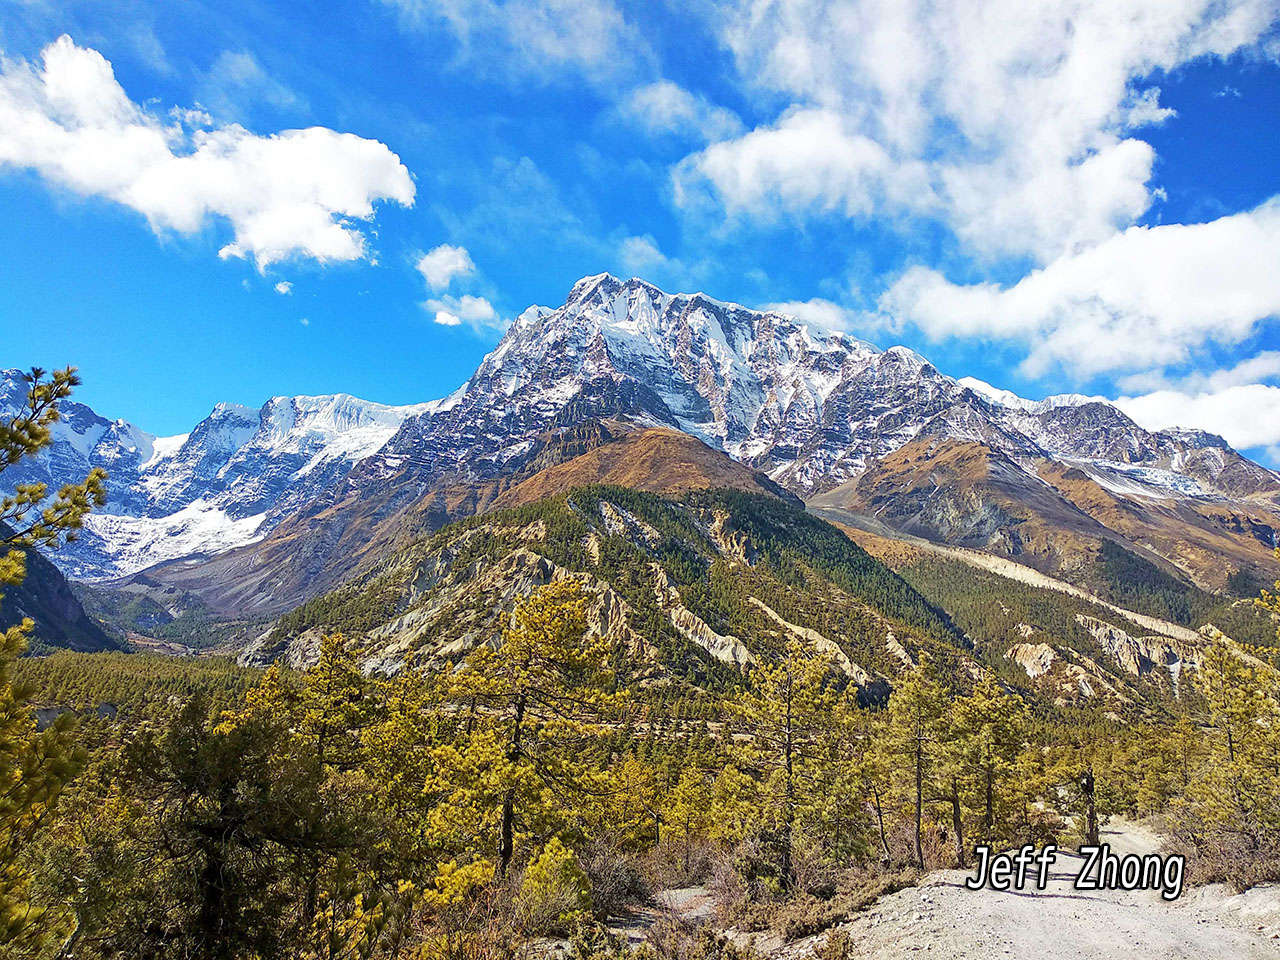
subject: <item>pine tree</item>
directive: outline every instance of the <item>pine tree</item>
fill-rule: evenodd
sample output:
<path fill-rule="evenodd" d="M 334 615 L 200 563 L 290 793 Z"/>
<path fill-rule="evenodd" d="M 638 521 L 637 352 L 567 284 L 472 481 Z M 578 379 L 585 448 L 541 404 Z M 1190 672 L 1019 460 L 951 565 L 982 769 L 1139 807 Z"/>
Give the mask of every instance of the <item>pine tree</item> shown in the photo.
<path fill-rule="evenodd" d="M 22 861 L 22 855 L 47 826 L 61 791 L 83 766 L 84 753 L 73 744 L 70 719 L 61 720 L 39 733 L 27 703 L 31 689 L 12 680 L 12 664 L 24 651 L 34 623 L 26 619 L 0 634 L 0 943 L 32 948 L 62 932 L 52 916 L 29 901 L 29 875 Z M 81 484 L 64 486 L 50 503 L 46 484 L 18 484 L 13 493 L 0 498 L 0 586 L 19 586 L 25 578 L 25 550 L 41 547 L 56 548 L 60 542 L 73 539 L 90 509 L 105 503 L 105 472 L 95 467 Z M 51 443 L 51 426 L 60 418 L 59 405 L 80 382 L 71 367 L 44 378 L 44 371 L 36 369 L 27 374 L 28 394 L 24 408 L 6 423 L 0 423 L 0 472 L 38 454 Z"/>
<path fill-rule="evenodd" d="M 797 640 L 789 642 L 785 657 L 776 663 L 759 663 L 751 672 L 749 685 L 731 704 L 736 719 L 750 738 L 739 761 L 758 775 L 768 798 L 761 813 L 774 821 L 781 858 L 779 874 L 784 889 L 792 887 L 795 879 L 793 846 L 801 808 L 812 795 L 811 785 L 828 759 L 824 739 L 829 730 L 834 698 L 825 681 L 832 668 L 828 657 L 816 655 Z"/>
<path fill-rule="evenodd" d="M 1210 756 L 1202 779 L 1191 791 L 1204 818 L 1244 836 L 1253 852 L 1280 836 L 1280 770 L 1275 759 L 1280 755 L 1280 672 L 1224 638 L 1219 638 L 1205 651 L 1196 680 L 1205 698 L 1213 731 Z"/>
<path fill-rule="evenodd" d="M 915 861 L 920 870 L 924 868 L 923 840 L 925 811 L 929 798 L 937 794 L 948 724 L 948 703 L 945 689 L 937 679 L 930 662 L 924 660 L 900 678 L 891 695 L 882 749 L 893 772 L 897 790 L 912 811 Z"/>
<path fill-rule="evenodd" d="M 675 835 L 681 848 L 683 869 L 687 875 L 691 867 L 691 853 L 694 840 L 708 836 L 712 821 L 712 791 L 703 772 L 690 765 L 683 770 L 678 781 L 667 797 L 663 817 L 664 821 Z"/>
<path fill-rule="evenodd" d="M 660 796 L 662 789 L 655 769 L 634 754 L 628 754 L 597 779 L 593 792 L 599 794 L 601 825 L 612 841 L 626 847 L 637 848 L 657 844 L 662 836 L 663 819 Z"/>
<path fill-rule="evenodd" d="M 558 800 L 563 807 L 572 806 L 573 794 L 585 788 L 578 778 L 578 761 L 601 732 L 595 722 L 619 706 L 622 697 L 612 692 L 611 645 L 605 638 L 588 636 L 585 619 L 586 599 L 578 584 L 562 579 L 539 589 L 515 607 L 499 647 L 479 646 L 453 678 L 450 695 L 456 702 L 477 702 L 485 708 L 470 743 L 461 749 L 472 754 L 470 765 L 484 783 L 462 785 L 469 803 L 487 803 L 483 797 L 496 795 L 498 804 L 496 848 L 499 876 L 505 876 L 514 856 L 516 827 L 524 814 L 521 805 L 544 809 Z"/>
<path fill-rule="evenodd" d="M 1002 825 L 1008 823 L 1018 758 L 1027 745 L 1028 712 L 1021 698 L 1004 693 L 992 676 L 987 676 L 977 684 L 971 694 L 956 701 L 948 757 L 953 796 L 959 801 L 961 788 L 967 793 L 963 800 L 977 812 L 980 838 L 986 844 L 996 843 Z M 960 847 L 960 861 L 963 866 L 963 849 Z M 960 840 L 957 826 L 957 845 Z"/>

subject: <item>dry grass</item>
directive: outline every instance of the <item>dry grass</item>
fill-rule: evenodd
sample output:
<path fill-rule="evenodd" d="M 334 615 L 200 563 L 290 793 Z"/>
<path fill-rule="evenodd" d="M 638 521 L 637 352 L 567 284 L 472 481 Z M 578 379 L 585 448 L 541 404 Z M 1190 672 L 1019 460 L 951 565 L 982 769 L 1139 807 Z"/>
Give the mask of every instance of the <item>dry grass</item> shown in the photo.
<path fill-rule="evenodd" d="M 634 432 L 565 462 L 550 467 L 505 491 L 492 502 L 489 509 L 504 509 L 537 501 L 575 487 L 596 484 L 618 485 L 642 491 L 670 495 L 703 489 L 730 488 L 756 492 L 773 492 L 759 474 L 686 434 L 670 429 L 655 428 Z"/>

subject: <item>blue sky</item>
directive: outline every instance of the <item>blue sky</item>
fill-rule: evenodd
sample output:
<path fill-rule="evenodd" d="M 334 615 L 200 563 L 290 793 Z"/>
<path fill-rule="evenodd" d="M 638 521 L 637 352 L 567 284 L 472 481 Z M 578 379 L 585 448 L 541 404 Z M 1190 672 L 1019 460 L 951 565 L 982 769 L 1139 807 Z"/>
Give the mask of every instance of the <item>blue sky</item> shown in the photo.
<path fill-rule="evenodd" d="M 737 3 L 588 0 L 382 0 L 325 4 L 0 2 L 0 328 L 8 366 L 78 364 L 84 401 L 160 435 L 187 430 L 220 399 L 257 406 L 273 394 L 342 392 L 399 404 L 443 396 L 466 378 L 512 317 L 530 303 L 559 304 L 576 278 L 605 270 L 757 306 L 780 304 L 816 324 L 848 330 L 884 346 L 905 342 L 954 376 L 971 375 L 1031 397 L 1070 391 L 1110 396 L 1148 427 L 1178 423 L 1209 428 L 1273 464 L 1280 452 L 1280 13 L 1274 0 L 1047 0 L 1034 8 L 999 2 L 747 0 Z"/>

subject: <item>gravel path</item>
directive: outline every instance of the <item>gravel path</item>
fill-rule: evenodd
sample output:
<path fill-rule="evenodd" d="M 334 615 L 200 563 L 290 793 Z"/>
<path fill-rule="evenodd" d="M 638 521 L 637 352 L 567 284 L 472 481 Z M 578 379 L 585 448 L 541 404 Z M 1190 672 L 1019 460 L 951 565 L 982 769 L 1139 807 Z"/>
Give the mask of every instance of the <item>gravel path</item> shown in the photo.
<path fill-rule="evenodd" d="M 972 960 L 1010 957 L 1043 960 L 1119 960 L 1191 958 L 1210 960 L 1277 960 L 1280 956 L 1280 886 L 1263 887 L 1235 897 L 1223 886 L 1186 890 L 1178 901 L 1165 903 L 1156 891 L 1076 891 L 1073 886 L 1082 858 L 1061 851 L 1045 891 L 1037 891 L 1031 881 L 1023 891 L 966 890 L 962 884 L 970 872 L 944 871 L 931 874 L 920 886 L 888 896 L 854 920 L 839 927 L 851 936 L 858 960 L 890 960 L 925 955 Z M 1159 838 L 1137 825 L 1119 824 L 1104 832 L 1103 838 L 1117 854 L 1155 851 Z M 796 960 L 810 954 L 821 937 L 791 944 L 772 954 L 779 960 Z"/>

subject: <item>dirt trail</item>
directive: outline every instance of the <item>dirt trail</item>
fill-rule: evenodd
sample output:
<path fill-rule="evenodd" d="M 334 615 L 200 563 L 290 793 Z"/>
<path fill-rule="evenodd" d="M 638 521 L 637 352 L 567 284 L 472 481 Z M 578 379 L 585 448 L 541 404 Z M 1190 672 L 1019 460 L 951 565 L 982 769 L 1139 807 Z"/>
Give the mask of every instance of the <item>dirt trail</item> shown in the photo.
<path fill-rule="evenodd" d="M 1150 958 L 1231 958 L 1235 960 L 1276 960 L 1280 955 L 1280 887 L 1272 885 L 1235 898 L 1222 886 L 1185 891 L 1179 901 L 1164 903 L 1157 891 L 1076 891 L 1072 885 L 1083 860 L 1061 851 L 1045 891 L 1037 891 L 1032 881 L 1022 891 L 966 890 L 962 884 L 971 872 L 943 871 L 932 874 L 919 886 L 886 897 L 856 919 L 839 927 L 851 936 L 858 960 L 888 960 L 925 955 L 972 960 L 1033 957 L 1037 960 L 1146 960 Z M 1118 824 L 1103 832 L 1103 838 L 1117 854 L 1154 852 L 1160 838 L 1136 824 Z M 821 937 L 793 943 L 771 954 L 779 960 L 798 960 L 811 954 Z"/>

